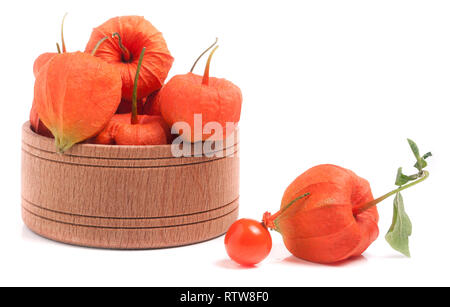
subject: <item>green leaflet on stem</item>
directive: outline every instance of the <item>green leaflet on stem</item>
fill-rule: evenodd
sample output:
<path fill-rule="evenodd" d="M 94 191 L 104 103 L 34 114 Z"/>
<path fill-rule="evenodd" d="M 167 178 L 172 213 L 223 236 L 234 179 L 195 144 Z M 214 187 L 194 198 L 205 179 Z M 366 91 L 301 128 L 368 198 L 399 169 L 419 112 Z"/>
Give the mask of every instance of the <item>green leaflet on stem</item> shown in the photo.
<path fill-rule="evenodd" d="M 417 161 L 414 166 L 416 168 L 420 171 L 418 172 L 422 172 L 422 169 L 426 167 L 427 166 L 427 162 L 424 160 L 426 159 L 431 156 L 432 156 L 431 152 L 426 153 L 424 156 L 420 156 L 419 150 L 415 142 L 410 139 L 408 139 L 408 142 L 410 146 Z"/>
<path fill-rule="evenodd" d="M 414 141 L 408 139 L 408 142 L 413 153 L 416 159 L 414 166 L 419 171 L 417 174 L 409 175 L 403 174 L 401 166 L 397 171 L 395 185 L 399 186 L 398 188 L 382 196 L 367 203 L 356 206 L 352 209 L 355 216 L 376 205 L 385 199 L 393 195 L 396 195 L 394 202 L 394 212 L 391 226 L 385 238 L 392 248 L 400 252 L 406 256 L 410 257 L 409 244 L 409 237 L 412 232 L 412 224 L 405 210 L 402 196 L 400 192 L 421 182 L 428 178 L 429 172 L 423 169 L 427 166 L 425 159 L 433 155 L 429 152 L 422 156 L 420 155 L 418 147 Z"/>

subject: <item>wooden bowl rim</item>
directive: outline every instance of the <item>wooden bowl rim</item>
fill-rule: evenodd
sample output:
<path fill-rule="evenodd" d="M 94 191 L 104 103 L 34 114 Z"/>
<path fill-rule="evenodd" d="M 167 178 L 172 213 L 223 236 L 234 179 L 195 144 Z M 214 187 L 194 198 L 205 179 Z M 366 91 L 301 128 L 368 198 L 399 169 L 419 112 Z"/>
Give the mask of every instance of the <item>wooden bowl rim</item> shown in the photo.
<path fill-rule="evenodd" d="M 90 157 L 114 159 L 165 158 L 174 158 L 172 151 L 172 147 L 177 145 L 170 144 L 162 145 L 109 145 L 82 143 L 75 144 L 75 145 L 64 153 L 64 155 L 71 156 Z M 26 121 L 22 127 L 22 142 L 37 149 L 54 153 L 56 152 L 53 138 L 45 137 L 34 132 L 31 128 L 30 121 Z M 220 150 L 226 150 L 239 144 L 239 128 L 237 127 L 233 135 L 224 140 L 226 145 Z M 195 145 L 199 146 L 199 143 L 191 143 L 189 151 L 194 152 Z M 203 152 L 203 155 L 215 153 L 218 150 L 213 149 L 210 151 Z M 202 142 L 201 146 L 203 149 L 206 142 Z"/>

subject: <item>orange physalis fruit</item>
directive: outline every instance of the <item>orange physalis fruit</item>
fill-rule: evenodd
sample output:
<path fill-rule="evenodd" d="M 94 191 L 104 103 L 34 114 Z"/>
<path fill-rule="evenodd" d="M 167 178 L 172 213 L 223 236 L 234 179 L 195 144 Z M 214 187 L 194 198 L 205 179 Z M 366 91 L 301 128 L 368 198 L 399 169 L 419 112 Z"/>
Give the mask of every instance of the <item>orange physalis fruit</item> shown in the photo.
<path fill-rule="evenodd" d="M 130 123 L 118 125 L 114 136 L 115 144 L 120 145 L 163 145 L 168 143 L 170 136 L 170 129 L 161 116 L 142 115 L 138 115 L 138 123 L 134 124 L 130 124 Z"/>
<path fill-rule="evenodd" d="M 95 144 L 113 145 L 161 145 L 168 144 L 171 140 L 171 136 L 170 129 L 161 116 L 143 115 L 138 115 L 138 124 L 131 124 L 130 119 L 130 113 L 127 114 L 115 114 L 111 120 L 99 135 L 98 134 L 94 141 Z"/>
<path fill-rule="evenodd" d="M 166 78 L 174 60 L 169 51 L 162 35 L 152 24 L 143 17 L 137 16 L 123 16 L 110 19 L 98 27 L 94 28 L 89 41 L 86 47 L 86 52 L 91 52 L 98 40 L 107 35 L 109 38 L 96 52 L 96 56 L 117 67 L 120 71 L 123 83 L 122 94 L 124 100 L 131 101 L 133 92 L 133 85 L 139 57 L 141 51 L 145 46 L 146 50 L 145 56 L 142 62 L 142 71 L 140 77 L 141 81 L 137 90 L 137 99 L 139 100 L 146 97 L 151 93 L 161 88 Z"/>
<path fill-rule="evenodd" d="M 160 91 L 158 97 L 162 116 L 171 127 L 175 124 L 179 122 L 187 123 L 190 127 L 190 135 L 184 132 L 181 136 L 191 142 L 203 141 L 207 139 L 224 139 L 228 135 L 234 132 L 234 126 L 239 122 L 242 102 L 242 94 L 240 88 L 229 81 L 221 78 L 209 77 L 209 67 L 212 56 L 217 47 L 216 47 L 209 56 L 203 76 L 197 75 L 190 72 L 186 74 L 174 76 Z M 223 135 L 217 136 L 217 131 L 209 133 L 204 131 L 205 126 L 211 122 L 218 123 L 223 129 Z M 201 131 L 200 135 L 196 135 L 195 130 L 194 119 L 199 113 L 202 116 Z M 230 132 L 229 123 L 233 128 Z"/>
<path fill-rule="evenodd" d="M 373 200 L 371 189 L 368 181 L 358 176 L 350 170 L 338 166 L 326 164 L 316 166 L 308 170 L 294 180 L 287 188 L 282 199 L 280 211 L 273 215 L 264 213 L 264 223 L 267 227 L 279 231 L 283 237 L 286 248 L 295 256 L 308 261 L 320 263 L 331 263 L 341 261 L 353 256 L 360 256 L 378 236 L 379 232 L 377 223 L 379 218 L 376 206 L 358 214 L 354 214 L 353 209 L 362 204 L 368 203 Z"/>
<path fill-rule="evenodd" d="M 64 152 L 76 143 L 83 141 L 95 135 L 103 129 L 114 114 L 120 102 L 122 82 L 119 71 L 113 66 L 92 55 L 80 52 L 59 54 L 50 59 L 47 64 L 42 67 L 37 76 L 34 89 L 36 109 L 40 119 L 51 132 L 55 138 L 56 146 L 59 152 Z"/>
<path fill-rule="evenodd" d="M 48 137 L 52 137 L 51 133 L 45 125 L 40 120 L 36 108 L 34 100 L 33 101 L 32 107 L 30 111 L 30 124 L 33 131 L 41 135 Z M 58 43 L 56 43 L 57 48 L 59 53 L 53 52 L 47 52 L 40 55 L 35 61 L 33 65 L 33 73 L 36 78 L 41 68 L 46 64 L 56 55 L 61 52 L 60 47 Z M 65 52 L 64 32 L 63 34 L 64 28 L 64 23 L 67 12 L 62 19 L 61 28 L 61 37 L 62 43 Z"/>
<path fill-rule="evenodd" d="M 144 47 L 141 52 L 139 58 L 134 81 L 131 109 L 131 113 L 121 114 L 115 114 L 103 131 L 95 138 L 94 143 L 101 144 L 130 145 L 161 145 L 168 144 L 171 139 L 171 133 L 169 127 L 161 116 L 143 115 L 138 115 L 137 94 L 138 82 L 142 63 L 146 48 Z"/>
<path fill-rule="evenodd" d="M 279 211 L 273 215 L 267 212 L 263 216 L 263 225 L 277 231 L 282 235 L 286 247 L 295 256 L 311 262 L 324 263 L 332 263 L 348 259 L 348 258 L 361 255 L 377 238 L 379 233 L 378 224 L 379 219 L 377 205 L 384 200 L 395 195 L 393 216 L 392 223 L 385 237 L 392 248 L 410 258 L 409 243 L 409 238 L 412 232 L 412 224 L 405 210 L 403 199 L 400 192 L 426 180 L 429 176 L 429 172 L 424 169 L 429 164 L 425 160 L 432 156 L 431 151 L 421 156 L 417 144 L 409 138 L 408 143 L 415 157 L 414 167 L 419 171 L 415 174 L 406 175 L 402 172 L 402 167 L 398 168 L 395 183 L 397 187 L 393 190 L 375 199 L 373 198 L 369 182 L 347 169 L 331 164 L 318 165 L 308 170 L 296 178 L 285 191 Z"/>

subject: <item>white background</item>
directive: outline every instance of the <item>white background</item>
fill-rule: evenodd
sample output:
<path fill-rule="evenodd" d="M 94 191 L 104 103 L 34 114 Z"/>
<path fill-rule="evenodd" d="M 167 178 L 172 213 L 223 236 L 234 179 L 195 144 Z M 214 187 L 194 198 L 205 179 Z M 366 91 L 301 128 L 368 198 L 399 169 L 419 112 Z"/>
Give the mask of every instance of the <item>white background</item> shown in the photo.
<path fill-rule="evenodd" d="M 448 110 L 450 99 L 450 3 L 445 1 L 177 1 L 2 1 L 0 5 L 0 41 L 1 133 L 0 278 L 0 285 L 173 286 L 378 286 L 450 285 L 449 197 L 450 157 Z M 139 251 L 105 250 L 64 245 L 35 235 L 24 226 L 20 213 L 20 179 L 21 125 L 27 120 L 33 96 L 32 62 L 41 53 L 55 50 L 55 42 L 59 40 L 60 22 L 64 12 L 69 12 L 64 26 L 68 51 L 84 50 L 92 28 L 115 16 L 132 14 L 143 15 L 162 31 L 175 61 L 169 76 L 186 73 L 199 53 L 218 36 L 220 47 L 213 58 L 211 75 L 229 79 L 241 88 L 244 96 L 241 123 L 241 217 L 260 219 L 264 211 L 277 211 L 284 190 L 295 177 L 310 167 L 322 163 L 334 163 L 350 169 L 370 181 L 374 195 L 378 196 L 392 189 L 397 167 L 404 166 L 406 172 L 412 172 L 413 157 L 406 141 L 407 137 L 414 139 L 423 153 L 433 151 L 433 157 L 429 159 L 430 179 L 403 193 L 406 208 L 413 223 L 413 235 L 410 240 L 412 258 L 408 259 L 394 252 L 384 240 L 392 215 L 392 198 L 380 204 L 380 237 L 361 257 L 336 265 L 327 266 L 308 263 L 291 256 L 284 246 L 278 233 L 273 232 L 274 247 L 268 258 L 256 268 L 244 269 L 231 262 L 225 252 L 222 237 L 203 243 L 179 248 Z M 197 72 L 202 73 L 204 60 L 198 64 Z"/>

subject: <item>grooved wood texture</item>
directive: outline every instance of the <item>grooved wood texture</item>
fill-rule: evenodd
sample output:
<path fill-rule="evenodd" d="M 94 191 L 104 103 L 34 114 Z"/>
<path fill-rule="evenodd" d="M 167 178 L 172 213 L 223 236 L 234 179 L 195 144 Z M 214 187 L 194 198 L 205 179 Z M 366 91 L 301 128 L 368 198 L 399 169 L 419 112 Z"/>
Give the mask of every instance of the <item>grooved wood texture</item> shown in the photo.
<path fill-rule="evenodd" d="M 213 148 L 203 155 L 192 157 L 172 157 L 171 145 L 153 146 L 129 146 L 78 144 L 64 154 L 56 153 L 53 139 L 34 134 L 27 121 L 23 126 L 22 141 L 22 216 L 25 223 L 31 230 L 45 237 L 66 243 L 105 248 L 132 249 L 155 248 L 184 245 L 207 240 L 223 234 L 238 216 L 239 188 L 239 149 L 238 134 L 224 141 L 223 148 Z M 194 144 L 188 149 L 194 152 Z"/>

